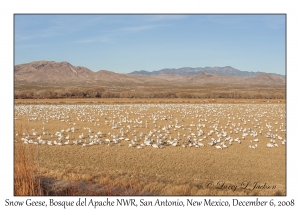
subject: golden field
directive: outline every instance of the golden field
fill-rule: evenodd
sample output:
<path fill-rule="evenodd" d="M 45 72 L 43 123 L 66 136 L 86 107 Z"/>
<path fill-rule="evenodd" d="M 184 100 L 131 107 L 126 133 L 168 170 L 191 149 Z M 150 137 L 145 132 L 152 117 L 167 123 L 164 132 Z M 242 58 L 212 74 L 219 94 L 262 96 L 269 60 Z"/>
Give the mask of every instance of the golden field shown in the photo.
<path fill-rule="evenodd" d="M 37 100 L 15 100 L 15 151 L 15 195 L 48 195 L 45 190 L 19 192 L 16 187 L 22 188 L 21 172 L 27 174 L 28 178 L 23 184 L 27 183 L 26 188 L 30 189 L 37 185 L 41 186 L 41 180 L 55 180 L 56 192 L 61 191 L 68 195 L 86 194 L 98 195 L 286 195 L 286 112 L 285 101 L 273 100 L 249 100 L 218 99 L 214 100 L 180 99 L 111 99 L 92 100 L 73 99 Z M 81 186 L 82 182 L 88 186 L 95 186 L 88 192 L 79 187 L 71 189 L 67 186 Z M 77 145 L 73 145 L 73 141 L 77 141 Z M 267 148 L 267 144 L 274 146 Z M 214 141 L 213 145 L 208 145 Z"/>

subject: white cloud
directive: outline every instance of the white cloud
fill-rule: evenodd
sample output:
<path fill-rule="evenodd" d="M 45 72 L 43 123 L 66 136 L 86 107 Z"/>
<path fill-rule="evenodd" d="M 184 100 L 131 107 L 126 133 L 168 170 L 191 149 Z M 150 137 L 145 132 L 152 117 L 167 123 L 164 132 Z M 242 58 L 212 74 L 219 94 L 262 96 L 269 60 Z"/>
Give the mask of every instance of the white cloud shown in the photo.
<path fill-rule="evenodd" d="M 133 32 L 137 32 L 147 30 L 158 27 L 159 26 L 151 25 L 146 25 L 144 26 L 140 26 L 126 27 L 121 29 L 123 30 Z"/>
<path fill-rule="evenodd" d="M 112 37 L 108 36 L 100 36 L 98 37 L 88 38 L 75 41 L 78 43 L 93 43 L 97 42 L 110 43 L 114 43 L 112 39 Z"/>

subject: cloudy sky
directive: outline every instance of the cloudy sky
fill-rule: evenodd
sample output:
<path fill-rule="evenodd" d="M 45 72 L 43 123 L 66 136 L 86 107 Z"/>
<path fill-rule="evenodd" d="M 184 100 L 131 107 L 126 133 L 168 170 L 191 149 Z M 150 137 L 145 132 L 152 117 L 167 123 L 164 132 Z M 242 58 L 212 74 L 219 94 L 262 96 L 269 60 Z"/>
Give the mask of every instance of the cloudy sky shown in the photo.
<path fill-rule="evenodd" d="M 286 15 L 198 15 L 194 14 L 160 15 L 42 15 L 26 15 L 14 14 L 14 46 L 15 64 L 21 64 L 41 60 L 58 61 L 56 62 L 66 61 L 75 66 L 85 66 L 93 71 L 106 70 L 122 73 L 127 73 L 138 70 L 154 71 L 165 68 L 230 66 L 243 71 L 259 71 L 271 73 L 285 74 L 286 50 Z"/>

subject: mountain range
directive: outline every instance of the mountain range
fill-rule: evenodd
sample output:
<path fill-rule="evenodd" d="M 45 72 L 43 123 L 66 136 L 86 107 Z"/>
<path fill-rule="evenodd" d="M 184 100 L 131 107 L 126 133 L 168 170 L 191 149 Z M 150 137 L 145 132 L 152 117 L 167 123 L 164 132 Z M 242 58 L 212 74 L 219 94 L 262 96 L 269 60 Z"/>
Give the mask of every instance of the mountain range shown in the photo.
<path fill-rule="evenodd" d="M 149 71 L 142 70 L 138 71 L 134 71 L 128 74 L 152 75 L 155 75 L 167 73 L 175 73 L 181 75 L 193 75 L 200 74 L 203 72 L 212 74 L 216 74 L 226 76 L 248 77 L 251 77 L 259 75 L 265 72 L 254 72 L 244 71 L 238 70 L 230 66 L 226 66 L 224 67 L 204 67 L 206 68 L 199 67 L 195 68 L 187 67 L 177 68 L 179 69 L 171 68 L 166 68 L 156 71 L 149 72 Z M 284 76 L 279 74 L 271 73 L 272 75 L 279 76 Z"/>
<path fill-rule="evenodd" d="M 135 71 L 128 74 L 120 74 L 105 70 L 94 72 L 87 68 L 73 65 L 67 62 L 43 61 L 37 61 L 29 63 L 16 65 L 14 67 L 14 79 L 15 85 L 28 84 L 33 85 L 62 86 L 73 85 L 96 86 L 137 86 L 141 85 L 146 86 L 168 85 L 172 85 L 176 84 L 177 86 L 211 84 L 221 84 L 258 85 L 285 85 L 285 76 L 260 72 L 250 72 L 237 70 L 229 66 L 223 67 L 217 67 L 193 68 L 187 67 L 176 69 L 164 69 L 157 71 L 150 72 L 146 71 Z"/>

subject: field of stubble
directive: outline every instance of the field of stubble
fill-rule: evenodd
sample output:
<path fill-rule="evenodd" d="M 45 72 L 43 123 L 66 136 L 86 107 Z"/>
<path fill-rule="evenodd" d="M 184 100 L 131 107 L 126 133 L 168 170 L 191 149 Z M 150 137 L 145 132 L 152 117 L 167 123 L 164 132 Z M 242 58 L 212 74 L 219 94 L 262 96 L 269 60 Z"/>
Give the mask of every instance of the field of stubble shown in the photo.
<path fill-rule="evenodd" d="M 16 161 L 20 152 L 26 150 L 30 156 L 29 160 L 34 161 L 35 171 L 39 178 L 55 180 L 62 185 L 69 183 L 87 184 L 91 186 L 101 186 L 102 194 L 104 189 L 110 192 L 105 195 L 268 195 L 286 195 L 286 113 L 285 104 L 273 103 L 254 103 L 197 104 L 186 103 L 134 104 L 29 104 L 15 103 L 15 147 L 14 152 Z"/>

